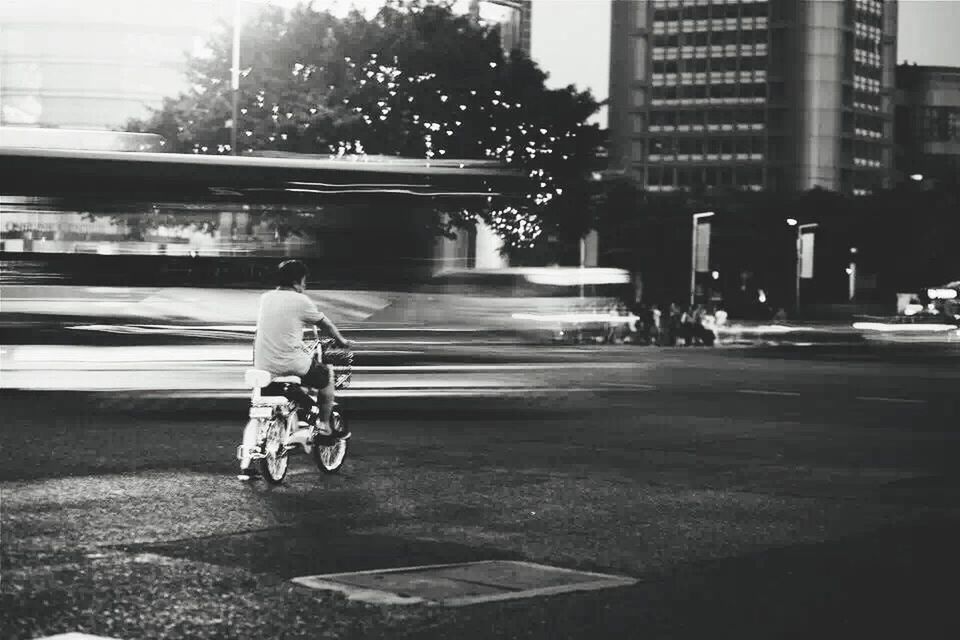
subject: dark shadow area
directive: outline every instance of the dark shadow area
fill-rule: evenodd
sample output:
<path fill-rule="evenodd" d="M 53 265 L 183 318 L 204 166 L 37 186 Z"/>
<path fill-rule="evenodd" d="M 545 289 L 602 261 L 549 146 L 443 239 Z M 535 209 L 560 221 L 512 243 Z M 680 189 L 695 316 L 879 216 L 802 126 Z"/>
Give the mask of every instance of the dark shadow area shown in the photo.
<path fill-rule="evenodd" d="M 954 576 L 960 564 L 960 550 L 956 544 L 960 521 L 938 520 L 886 529 L 835 541 L 773 549 L 746 556 L 681 566 L 670 574 L 639 576 L 644 580 L 634 587 L 568 595 L 505 604 L 465 607 L 455 621 L 415 637 L 449 638 L 494 625 L 499 632 L 487 636 L 560 639 L 607 638 L 732 638 L 766 640 L 773 638 L 914 638 L 945 639 L 958 637 L 960 626 L 954 613 Z M 579 567 L 617 572 L 610 567 Z M 523 634 L 513 635 L 507 630 L 522 630 Z"/>
<path fill-rule="evenodd" d="M 123 547 L 128 552 L 146 552 L 216 564 L 242 567 L 255 573 L 278 575 L 285 579 L 307 575 L 404 567 L 431 564 L 443 564 L 498 559 L 519 559 L 518 555 L 481 547 L 380 535 L 357 535 L 350 532 L 344 522 L 333 516 L 295 527 L 266 531 L 168 543 Z M 334 504 L 326 507 L 332 513 L 342 512 Z"/>

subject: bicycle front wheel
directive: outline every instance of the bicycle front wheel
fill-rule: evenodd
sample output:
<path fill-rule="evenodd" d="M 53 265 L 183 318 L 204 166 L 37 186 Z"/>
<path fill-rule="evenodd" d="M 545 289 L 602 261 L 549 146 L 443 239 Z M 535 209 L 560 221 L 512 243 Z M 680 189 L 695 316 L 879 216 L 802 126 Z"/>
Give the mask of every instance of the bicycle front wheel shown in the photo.
<path fill-rule="evenodd" d="M 324 473 L 329 474 L 337 473 L 341 468 L 347 454 L 347 440 L 329 436 L 322 436 L 317 439 L 316 445 L 313 450 L 313 458 L 319 470 Z M 331 426 L 336 432 L 341 430 L 341 425 L 345 425 L 345 417 L 338 410 L 334 410 L 331 417 Z"/>

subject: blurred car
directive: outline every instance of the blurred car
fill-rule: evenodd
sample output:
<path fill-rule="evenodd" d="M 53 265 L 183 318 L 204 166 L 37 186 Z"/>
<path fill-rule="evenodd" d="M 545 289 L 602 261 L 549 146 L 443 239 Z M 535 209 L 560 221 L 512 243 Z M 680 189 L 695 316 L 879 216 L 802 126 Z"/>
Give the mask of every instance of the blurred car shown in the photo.
<path fill-rule="evenodd" d="M 931 315 L 936 315 L 944 319 L 949 319 L 960 323 L 960 279 L 940 286 L 928 288 L 924 291 L 927 304 L 927 309 Z"/>

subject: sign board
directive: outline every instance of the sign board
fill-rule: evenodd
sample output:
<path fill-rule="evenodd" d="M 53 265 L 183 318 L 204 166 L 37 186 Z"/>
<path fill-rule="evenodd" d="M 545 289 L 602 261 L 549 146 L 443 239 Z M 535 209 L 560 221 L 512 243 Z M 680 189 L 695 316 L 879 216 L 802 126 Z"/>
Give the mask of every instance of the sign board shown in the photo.
<path fill-rule="evenodd" d="M 709 258 L 711 230 L 711 226 L 710 222 L 700 222 L 697 227 L 696 234 L 696 246 L 695 271 L 703 273 L 709 271 Z"/>
<path fill-rule="evenodd" d="M 800 262 L 800 270 L 801 278 L 810 279 L 814 277 L 814 246 L 815 234 L 812 231 L 801 233 Z"/>

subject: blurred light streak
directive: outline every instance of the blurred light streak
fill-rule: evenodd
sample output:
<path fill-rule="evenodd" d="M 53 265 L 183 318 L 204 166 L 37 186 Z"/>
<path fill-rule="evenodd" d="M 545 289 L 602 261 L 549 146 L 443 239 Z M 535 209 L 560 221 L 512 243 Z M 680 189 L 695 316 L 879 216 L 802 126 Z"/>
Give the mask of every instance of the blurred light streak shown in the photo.
<path fill-rule="evenodd" d="M 566 286 L 606 284 L 624 284 L 630 282 L 630 274 L 624 270 L 611 268 L 591 268 L 587 269 L 575 268 L 566 269 L 560 268 L 544 268 L 542 269 L 534 269 L 525 274 L 526 279 L 535 284 Z"/>
<path fill-rule="evenodd" d="M 721 327 L 722 332 L 729 333 L 746 332 L 760 334 L 783 334 L 799 332 L 806 332 L 829 331 L 831 329 L 826 329 L 814 327 L 792 326 L 782 325 L 761 325 L 754 327 L 735 325 Z"/>
<path fill-rule="evenodd" d="M 639 317 L 632 315 L 598 314 L 581 313 L 547 314 L 523 313 L 512 313 L 511 318 L 519 320 L 526 320 L 544 322 L 556 322 L 574 324 L 605 323 L 619 323 L 628 324 L 636 321 Z"/>
<path fill-rule="evenodd" d="M 361 187 L 404 188 L 430 188 L 430 184 L 392 183 L 330 183 L 316 182 L 294 181 L 290 181 L 286 184 L 297 186 L 311 187 L 309 186 L 323 187 L 348 188 Z"/>
<path fill-rule="evenodd" d="M 409 195 L 430 197 L 441 196 L 464 197 L 464 196 L 479 197 L 499 196 L 503 194 L 495 192 L 420 192 L 407 189 L 393 189 L 385 188 L 363 189 L 340 189 L 326 190 L 299 188 L 284 188 L 285 192 L 305 193 L 326 194 L 330 195 L 368 193 Z M 250 188 L 243 191 L 274 191 L 277 189 L 267 188 Z"/>
<path fill-rule="evenodd" d="M 877 331 L 909 333 L 907 332 L 926 333 L 939 332 L 960 331 L 956 325 L 932 323 L 918 323 L 914 324 L 906 323 L 857 322 L 852 325 L 857 330 Z"/>

